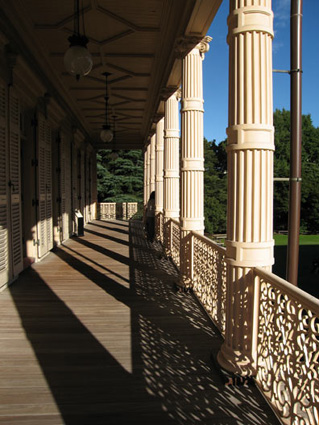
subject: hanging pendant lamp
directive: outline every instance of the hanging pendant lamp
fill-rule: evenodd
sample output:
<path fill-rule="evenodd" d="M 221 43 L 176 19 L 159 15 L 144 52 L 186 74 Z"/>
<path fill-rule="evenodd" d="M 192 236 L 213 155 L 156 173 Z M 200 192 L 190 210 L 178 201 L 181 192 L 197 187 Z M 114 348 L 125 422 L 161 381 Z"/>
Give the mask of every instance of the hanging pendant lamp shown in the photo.
<path fill-rule="evenodd" d="M 91 71 L 93 64 L 93 60 L 91 55 L 87 48 L 88 39 L 84 33 L 84 16 L 82 16 L 83 31 L 83 35 L 80 34 L 80 21 L 79 0 L 75 0 L 74 26 L 74 30 L 73 35 L 68 38 L 70 45 L 64 56 L 64 64 L 66 69 L 70 74 L 75 76 L 78 81 L 80 77 L 87 75 Z"/>
<path fill-rule="evenodd" d="M 114 134 L 113 133 L 109 124 L 108 123 L 108 101 L 109 99 L 107 89 L 107 77 L 112 74 L 106 72 L 102 74 L 106 77 L 106 81 L 105 85 L 106 89 L 105 96 L 105 126 L 104 124 L 101 132 L 100 135 L 101 140 L 106 143 L 110 143 L 113 139 Z"/>

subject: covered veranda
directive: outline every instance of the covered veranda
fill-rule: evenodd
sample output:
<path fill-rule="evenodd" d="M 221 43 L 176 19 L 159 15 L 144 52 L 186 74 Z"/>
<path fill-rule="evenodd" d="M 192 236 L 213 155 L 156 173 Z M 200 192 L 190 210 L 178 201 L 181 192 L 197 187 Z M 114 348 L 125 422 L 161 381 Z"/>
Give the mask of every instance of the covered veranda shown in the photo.
<path fill-rule="evenodd" d="M 150 244 L 145 238 L 141 222 L 105 221 L 96 220 L 87 225 L 84 237 L 73 238 L 58 247 L 43 260 L 21 274 L 16 283 L 1 295 L 0 367 L 1 373 L 0 396 L 0 424 L 57 424 L 192 424 L 196 423 L 262 425 L 277 424 L 277 420 L 256 388 L 250 385 L 227 385 L 227 375 L 223 375 L 217 365 L 210 360 L 210 355 L 216 356 L 222 342 L 221 336 L 193 296 L 177 295 L 175 287 L 178 274 L 173 264 L 162 256 L 159 244 Z"/>
<path fill-rule="evenodd" d="M 272 92 L 272 60 L 273 16 L 270 0 L 230 0 L 228 21 L 229 69 L 228 166 L 228 203 L 226 249 L 218 246 L 204 236 L 203 186 L 203 109 L 202 64 L 214 34 L 206 34 L 222 0 L 96 0 L 70 1 L 0 0 L 0 253 L 1 321 L 3 377 L 0 419 L 7 423 L 40 423 L 47 414 L 48 423 L 79 423 L 94 414 L 93 424 L 122 414 L 123 423 L 150 420 L 160 423 L 210 423 L 246 423 L 266 420 L 266 408 L 249 387 L 226 386 L 214 373 L 221 368 L 241 380 L 254 381 L 284 424 L 318 425 L 319 383 L 319 301 L 271 273 L 273 261 L 273 162 L 274 140 Z M 144 150 L 144 207 L 155 190 L 156 245 L 148 246 L 141 232 L 141 222 L 97 222 L 96 151 L 103 148 Z M 69 47 L 68 38 L 80 28 L 92 57 L 92 70 L 79 78 L 66 71 L 62 58 Z M 100 138 L 101 129 L 113 132 L 113 140 L 107 144 Z M 194 294 L 222 336 L 223 341 L 195 301 Z M 83 221 L 86 236 L 80 236 Z M 180 293 L 173 292 L 173 284 L 179 288 Z M 121 409 L 119 400 L 124 402 L 126 411 Z M 77 29 L 76 18 L 83 22 Z"/>

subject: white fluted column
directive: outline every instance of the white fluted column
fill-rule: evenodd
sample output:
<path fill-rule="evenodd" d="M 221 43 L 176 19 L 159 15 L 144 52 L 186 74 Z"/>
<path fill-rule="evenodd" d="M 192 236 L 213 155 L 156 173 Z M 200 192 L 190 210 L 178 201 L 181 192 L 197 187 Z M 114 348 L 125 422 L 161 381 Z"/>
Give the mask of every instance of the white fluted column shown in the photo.
<path fill-rule="evenodd" d="M 147 198 L 146 204 L 148 203 L 151 191 L 150 190 L 150 144 L 148 144 L 146 148 L 146 200 Z"/>
<path fill-rule="evenodd" d="M 157 123 L 156 130 L 156 150 L 155 148 L 156 156 L 155 186 L 155 235 L 158 240 L 162 240 L 162 220 L 161 220 L 163 209 L 163 187 L 164 149 L 164 117 Z"/>
<path fill-rule="evenodd" d="M 178 107 L 179 91 L 176 91 L 165 103 L 164 134 L 164 194 L 163 203 L 164 223 L 171 218 L 179 219 L 179 212 L 180 208 L 179 203 L 179 139 L 180 132 L 179 127 L 179 112 Z"/>
<path fill-rule="evenodd" d="M 148 148 L 144 147 L 144 193 L 143 191 L 144 197 L 144 210 L 146 206 L 148 201 L 147 194 L 147 149 Z"/>
<path fill-rule="evenodd" d="M 155 134 L 151 137 L 150 148 L 150 192 L 151 194 L 154 190 L 155 192 L 155 183 L 156 163 L 156 158 L 155 154 L 156 144 L 156 134 Z"/>
<path fill-rule="evenodd" d="M 273 14 L 271 10 L 271 0 L 263 0 L 263 6 L 252 5 L 251 0 L 240 0 L 240 7 L 236 7 L 238 2 L 231 2 L 230 14 L 228 20 L 229 30 L 228 37 L 230 66 L 229 85 L 229 125 L 227 130 L 228 138 L 228 213 L 226 251 L 227 269 L 227 315 L 225 341 L 218 355 L 218 360 L 222 367 L 242 375 L 255 375 L 258 307 L 259 296 L 255 289 L 251 271 L 253 267 L 260 266 L 270 270 L 273 263 L 273 154 L 274 146 L 272 84 L 272 60 Z"/>
<path fill-rule="evenodd" d="M 191 287 L 191 251 L 189 233 L 194 230 L 202 234 L 204 233 L 204 199 L 203 176 L 204 170 L 203 137 L 203 95 L 202 62 L 204 56 L 204 52 L 208 51 L 211 38 L 207 36 L 183 59 L 182 80 L 182 136 L 181 181 L 181 210 L 180 214 L 181 234 L 180 257 L 180 285 L 185 288 Z"/>

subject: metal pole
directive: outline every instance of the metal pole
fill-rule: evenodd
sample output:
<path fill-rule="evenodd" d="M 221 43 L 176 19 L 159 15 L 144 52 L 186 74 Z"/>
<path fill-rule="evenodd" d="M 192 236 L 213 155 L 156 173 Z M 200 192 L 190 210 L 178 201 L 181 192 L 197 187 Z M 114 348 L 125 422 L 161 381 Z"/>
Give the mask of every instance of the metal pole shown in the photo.
<path fill-rule="evenodd" d="M 302 62 L 302 51 L 301 47 L 302 41 L 302 0 L 291 0 L 290 42 L 291 56 L 291 68 L 290 72 L 291 82 L 291 126 L 290 171 L 290 186 L 289 207 L 288 230 L 287 265 L 286 277 L 288 281 L 297 286 L 298 286 L 299 241 L 300 223 L 301 184 L 301 151 L 302 129 L 301 92 Z"/>

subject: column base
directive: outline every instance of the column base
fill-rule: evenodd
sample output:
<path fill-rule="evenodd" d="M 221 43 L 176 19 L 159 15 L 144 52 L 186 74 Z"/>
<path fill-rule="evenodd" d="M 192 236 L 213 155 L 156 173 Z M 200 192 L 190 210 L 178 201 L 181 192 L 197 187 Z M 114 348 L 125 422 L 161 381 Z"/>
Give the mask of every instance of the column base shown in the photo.
<path fill-rule="evenodd" d="M 177 286 L 179 292 L 188 292 L 192 291 L 193 287 L 193 283 L 191 279 L 191 278 L 186 275 L 182 274 L 180 274 Z"/>
<path fill-rule="evenodd" d="M 220 366 L 227 371 L 235 375 L 246 377 L 251 377 L 256 376 L 256 370 L 255 363 L 251 357 L 239 351 L 235 351 L 230 348 L 224 343 L 219 351 L 217 356 L 217 360 Z"/>

